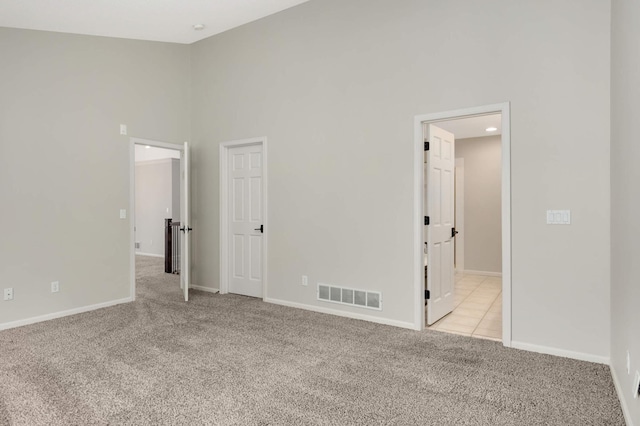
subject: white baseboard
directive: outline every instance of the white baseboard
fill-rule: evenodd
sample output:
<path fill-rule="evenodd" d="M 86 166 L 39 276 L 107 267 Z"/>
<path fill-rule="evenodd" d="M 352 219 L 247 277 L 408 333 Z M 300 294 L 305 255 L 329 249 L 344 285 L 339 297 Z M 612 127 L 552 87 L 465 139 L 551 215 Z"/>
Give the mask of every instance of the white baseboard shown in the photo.
<path fill-rule="evenodd" d="M 212 293 L 219 293 L 219 289 L 218 288 L 214 288 L 201 286 L 191 284 L 190 287 L 190 288 L 195 290 L 207 292 Z"/>
<path fill-rule="evenodd" d="M 511 346 L 512 348 L 552 355 L 584 361 L 585 361 L 608 365 L 610 364 L 610 358 L 608 357 L 585 353 L 566 350 L 557 348 L 538 345 L 523 342 L 513 341 L 512 339 Z"/>
<path fill-rule="evenodd" d="M 629 408 L 624 397 L 625 393 L 623 390 L 621 385 L 618 379 L 615 368 L 611 365 L 610 367 L 615 389 L 619 399 L 623 413 L 627 426 L 634 426 L 634 424 L 629 411 Z"/>
<path fill-rule="evenodd" d="M 414 323 L 405 322 L 362 314 L 343 311 L 325 307 L 316 306 L 270 298 L 264 298 L 264 302 L 295 308 L 316 312 L 333 315 L 354 319 L 362 320 L 375 323 L 409 329 L 413 330 L 417 330 Z"/>
<path fill-rule="evenodd" d="M 115 300 L 68 310 L 53 313 L 5 323 L 0 323 L 0 330 L 4 330 L 18 327 L 37 323 L 50 320 L 68 316 L 91 311 L 116 305 L 130 302 L 134 299 L 128 296 L 127 298 Z"/>
<path fill-rule="evenodd" d="M 162 255 L 149 253 L 137 252 L 134 254 L 137 255 L 151 257 L 163 258 L 166 256 Z"/>
<path fill-rule="evenodd" d="M 481 271 L 473 270 L 465 270 L 461 271 L 458 271 L 463 273 L 464 274 L 468 274 L 484 276 L 495 277 L 502 277 L 502 273 L 500 272 Z"/>

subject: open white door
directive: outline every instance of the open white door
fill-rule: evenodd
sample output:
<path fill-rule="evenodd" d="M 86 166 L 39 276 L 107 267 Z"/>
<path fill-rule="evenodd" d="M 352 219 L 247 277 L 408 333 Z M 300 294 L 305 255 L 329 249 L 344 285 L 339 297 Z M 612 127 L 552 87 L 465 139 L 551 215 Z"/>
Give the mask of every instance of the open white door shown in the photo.
<path fill-rule="evenodd" d="M 181 229 L 182 233 L 181 246 L 180 286 L 183 291 L 185 301 L 188 301 L 189 294 L 188 294 L 190 282 L 190 233 L 192 229 L 190 225 L 190 159 L 188 142 L 184 142 L 184 149 L 182 157 L 182 182 L 181 193 L 182 197 L 181 208 Z"/>
<path fill-rule="evenodd" d="M 454 238 L 455 234 L 454 221 L 454 169 L 455 165 L 454 144 L 454 134 L 430 124 L 426 137 L 429 146 L 426 152 L 425 177 L 426 184 L 425 205 L 425 216 L 429 217 L 426 227 L 425 239 L 427 252 L 427 263 L 426 286 L 429 296 L 427 303 L 427 324 L 431 325 L 454 309 Z"/>

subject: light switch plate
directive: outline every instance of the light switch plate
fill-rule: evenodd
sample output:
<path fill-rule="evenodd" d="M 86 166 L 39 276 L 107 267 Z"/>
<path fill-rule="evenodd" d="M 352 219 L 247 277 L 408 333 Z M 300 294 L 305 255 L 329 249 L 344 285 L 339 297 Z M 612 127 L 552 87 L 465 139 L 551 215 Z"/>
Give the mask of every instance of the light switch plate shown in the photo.
<path fill-rule="evenodd" d="M 569 225 L 571 222 L 571 210 L 547 210 L 547 224 L 562 225 Z"/>
<path fill-rule="evenodd" d="M 127 213 L 126 209 L 120 209 L 120 219 L 126 219 L 127 215 Z"/>
<path fill-rule="evenodd" d="M 120 124 L 120 135 L 127 135 L 127 126 L 124 124 Z"/>

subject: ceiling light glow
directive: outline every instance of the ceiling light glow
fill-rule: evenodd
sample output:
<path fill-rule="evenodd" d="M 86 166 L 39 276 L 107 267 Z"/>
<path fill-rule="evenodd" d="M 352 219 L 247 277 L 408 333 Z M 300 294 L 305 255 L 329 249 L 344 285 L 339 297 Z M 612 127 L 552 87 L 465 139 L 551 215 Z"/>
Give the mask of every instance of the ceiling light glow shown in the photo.
<path fill-rule="evenodd" d="M 493 132 L 497 130 L 497 128 L 492 126 L 493 127 L 489 127 L 485 129 L 488 132 Z"/>
<path fill-rule="evenodd" d="M 205 28 L 204 24 L 195 24 L 194 26 L 193 24 L 193 29 L 197 31 L 203 30 Z"/>

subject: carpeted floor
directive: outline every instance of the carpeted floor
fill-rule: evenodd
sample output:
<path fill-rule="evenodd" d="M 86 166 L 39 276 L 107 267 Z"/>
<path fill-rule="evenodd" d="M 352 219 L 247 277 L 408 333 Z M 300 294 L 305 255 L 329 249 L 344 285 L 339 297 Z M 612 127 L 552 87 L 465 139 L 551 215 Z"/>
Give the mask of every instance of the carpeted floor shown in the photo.
<path fill-rule="evenodd" d="M 192 290 L 189 304 L 182 303 L 176 277 L 162 273 L 162 259 L 138 258 L 138 297 L 137 302 L 0 332 L 0 425 L 197 425 L 329 425 L 625 425 L 607 366 L 503 348 L 500 343 L 432 331 L 418 332 L 272 305 L 255 299 L 232 295 L 214 295 Z"/>

